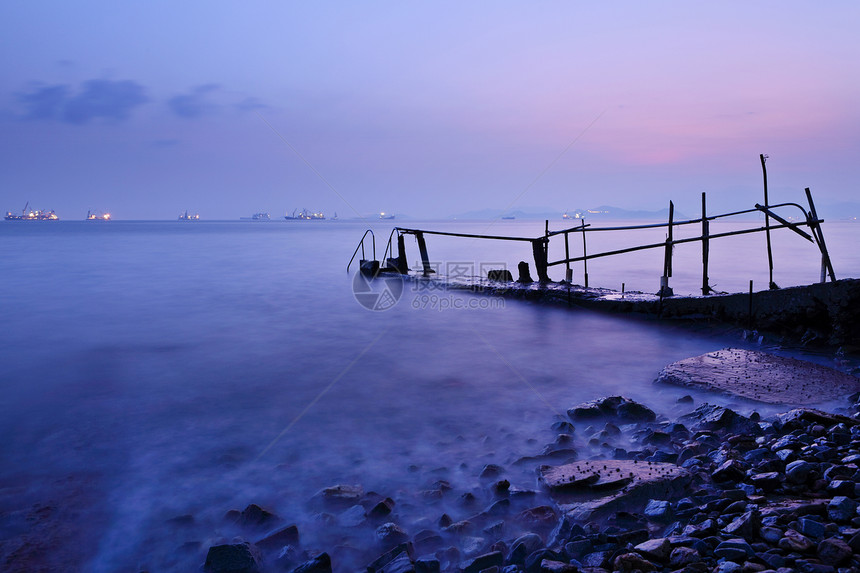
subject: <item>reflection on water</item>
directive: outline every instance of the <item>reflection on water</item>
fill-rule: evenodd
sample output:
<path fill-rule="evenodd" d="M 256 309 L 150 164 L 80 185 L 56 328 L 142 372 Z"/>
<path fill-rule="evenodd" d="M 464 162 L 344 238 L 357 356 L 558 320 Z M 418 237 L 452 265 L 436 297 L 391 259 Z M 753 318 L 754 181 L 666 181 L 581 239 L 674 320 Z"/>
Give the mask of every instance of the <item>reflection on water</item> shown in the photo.
<path fill-rule="evenodd" d="M 369 312 L 354 301 L 345 264 L 361 232 L 360 223 L 280 224 L 203 223 L 192 227 L 174 223 L 113 223 L 94 227 L 62 222 L 49 228 L 1 226 L 0 258 L 4 368 L 0 415 L 4 467 L 0 484 L 1 534 L 13 538 L 25 527 L 16 515 L 34 503 L 51 503 L 60 508 L 58 520 L 79 530 L 76 544 L 54 538 L 64 552 L 98 570 L 144 565 L 180 571 L 200 564 L 199 552 L 177 557 L 174 549 L 186 541 L 199 540 L 203 552 L 223 531 L 223 512 L 256 501 L 292 521 L 310 522 L 305 502 L 322 486 L 355 482 L 377 492 L 417 491 L 439 475 L 468 489 L 485 463 L 511 464 L 552 437 L 548 428 L 570 405 L 602 395 L 623 394 L 670 415 L 683 391 L 651 385 L 660 368 L 673 361 L 742 342 L 734 337 L 691 333 L 657 323 L 508 301 L 495 310 L 414 310 L 412 290 L 389 312 Z M 483 246 L 473 254 L 477 262 L 528 260 L 528 255 Z M 473 253 L 434 239 L 430 256 L 471 260 Z M 195 515 L 195 527 L 180 534 L 164 528 L 165 519 L 187 514 Z M 627 285 L 657 283 L 658 274 L 635 270 Z M 532 471 L 512 469 L 512 481 L 532 488 Z M 593 276 L 621 277 L 631 268 L 589 269 Z M 827 237 L 840 273 L 838 232 Z M 696 394 L 697 401 L 728 402 L 723 398 Z M 443 294 L 468 300 L 470 294 Z"/>

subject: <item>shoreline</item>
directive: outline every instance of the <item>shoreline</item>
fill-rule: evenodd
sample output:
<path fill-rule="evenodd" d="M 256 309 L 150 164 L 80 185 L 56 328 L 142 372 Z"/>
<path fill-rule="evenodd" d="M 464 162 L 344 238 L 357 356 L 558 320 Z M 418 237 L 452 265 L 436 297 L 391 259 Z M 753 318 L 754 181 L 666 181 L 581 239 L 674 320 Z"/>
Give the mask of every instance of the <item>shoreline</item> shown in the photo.
<path fill-rule="evenodd" d="M 428 573 L 439 571 L 565 572 L 642 571 L 860 571 L 860 516 L 857 512 L 860 475 L 860 405 L 855 394 L 840 414 L 801 407 L 763 418 L 754 412 L 746 417 L 729 408 L 702 404 L 674 420 L 656 414 L 645 405 L 620 397 L 601 398 L 570 408 L 567 420 L 555 420 L 556 438 L 538 454 L 518 462 L 532 465 L 540 479 L 536 487 L 507 481 L 505 467 L 487 463 L 477 477 L 478 491 L 462 491 L 441 478 L 421 492 L 412 492 L 413 503 L 423 504 L 425 517 L 409 524 L 398 517 L 409 496 L 364 492 L 359 484 L 338 484 L 323 489 L 309 502 L 319 509 L 317 517 L 332 538 L 328 545 L 303 546 L 302 526 L 286 521 L 264 533 L 259 525 L 281 519 L 254 505 L 227 513 L 241 537 L 214 543 L 207 549 L 205 571 L 222 572 L 238 558 L 248 572 L 290 570 L 300 573 L 355 570 Z M 460 506 L 457 516 L 443 510 L 445 501 Z M 652 479 L 645 475 L 671 469 L 671 475 Z M 618 477 L 622 468 L 643 473 Z M 597 468 L 575 474 L 591 463 Z"/>
<path fill-rule="evenodd" d="M 786 343 L 793 343 L 852 353 L 860 355 L 860 279 L 847 278 L 832 282 L 745 293 L 729 293 L 704 296 L 692 295 L 662 297 L 637 291 L 621 292 L 603 288 L 588 288 L 563 282 L 540 283 L 536 282 L 493 281 L 479 278 L 458 281 L 409 275 L 403 277 L 418 284 L 429 282 L 434 284 L 434 288 L 466 291 L 481 295 L 533 301 L 558 306 L 579 307 L 610 314 L 639 316 L 680 323 L 724 325 L 762 333 Z"/>

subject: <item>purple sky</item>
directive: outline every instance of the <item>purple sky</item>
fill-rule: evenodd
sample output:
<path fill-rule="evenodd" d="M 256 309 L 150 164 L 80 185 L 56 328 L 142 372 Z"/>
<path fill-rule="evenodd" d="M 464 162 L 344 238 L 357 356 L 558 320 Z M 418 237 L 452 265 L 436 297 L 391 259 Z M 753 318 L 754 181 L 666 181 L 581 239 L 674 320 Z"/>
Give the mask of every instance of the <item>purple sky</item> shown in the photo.
<path fill-rule="evenodd" d="M 385 210 L 420 217 L 443 217 L 469 210 L 542 207 L 560 211 L 610 204 L 630 209 L 659 210 L 672 198 L 680 210 L 695 214 L 702 190 L 715 210 L 750 207 L 761 195 L 760 153 L 769 153 L 768 171 L 772 201 L 801 201 L 803 187 L 810 186 L 819 204 L 860 200 L 860 4 L 853 2 L 627 2 L 605 3 L 406 2 L 316 3 L 268 2 L 7 2 L 0 4 L 0 210 L 19 210 L 27 200 L 37 208 L 54 208 L 63 219 L 82 219 L 88 209 L 109 211 L 124 219 L 173 219 L 186 208 L 206 219 L 233 219 L 263 210 L 275 215 L 303 207 L 347 217 Z M 336 191 L 323 181 L 289 146 L 293 146 Z"/>

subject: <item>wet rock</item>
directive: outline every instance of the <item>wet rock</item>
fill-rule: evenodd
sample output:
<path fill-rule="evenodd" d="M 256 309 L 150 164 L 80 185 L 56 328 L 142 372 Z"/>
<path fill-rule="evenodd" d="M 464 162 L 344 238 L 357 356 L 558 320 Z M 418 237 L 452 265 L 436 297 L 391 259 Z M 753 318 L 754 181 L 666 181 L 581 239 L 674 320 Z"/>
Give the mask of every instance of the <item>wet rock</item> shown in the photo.
<path fill-rule="evenodd" d="M 415 573 L 415 568 L 407 553 L 401 553 L 384 566 L 380 571 L 380 573 Z"/>
<path fill-rule="evenodd" d="M 834 566 L 842 565 L 850 559 L 853 553 L 852 549 L 846 542 L 839 538 L 834 537 L 821 541 L 817 548 L 817 553 L 819 558 L 823 563 Z"/>
<path fill-rule="evenodd" d="M 325 507 L 330 510 L 343 510 L 354 505 L 359 504 L 364 494 L 363 488 L 358 485 L 338 485 L 325 488 L 313 496 L 312 501 Z"/>
<path fill-rule="evenodd" d="M 547 505 L 543 505 L 524 510 L 515 516 L 515 521 L 526 529 L 537 531 L 541 531 L 545 533 L 554 528 L 557 523 L 558 516 L 554 508 Z"/>
<path fill-rule="evenodd" d="M 438 533 L 430 529 L 426 529 L 418 532 L 412 539 L 418 554 L 423 554 L 430 553 L 440 548 L 443 544 L 443 539 Z"/>
<path fill-rule="evenodd" d="M 736 482 L 746 478 L 746 472 L 744 466 L 738 460 L 729 459 L 724 462 L 712 472 L 711 476 L 714 481 L 719 483 L 726 482 Z"/>
<path fill-rule="evenodd" d="M 262 560 L 258 548 L 248 543 L 237 543 L 213 546 L 209 548 L 203 568 L 206 573 L 256 573 L 260 571 Z"/>
<path fill-rule="evenodd" d="M 749 558 L 754 556 L 755 552 L 751 546 L 743 539 L 731 539 L 719 543 L 714 550 L 714 556 L 718 558 L 736 562 L 742 562 Z"/>
<path fill-rule="evenodd" d="M 375 573 L 381 570 L 389 563 L 397 557 L 402 554 L 406 555 L 409 559 L 414 555 L 412 544 L 408 543 L 402 543 L 390 549 L 379 556 L 366 567 L 368 573 Z"/>
<path fill-rule="evenodd" d="M 827 506 L 828 517 L 833 520 L 839 523 L 843 523 L 848 521 L 857 516 L 857 511 L 858 503 L 850 498 L 843 496 L 835 496 Z"/>
<path fill-rule="evenodd" d="M 281 521 L 279 517 L 273 513 L 263 508 L 256 504 L 249 504 L 241 513 L 238 520 L 238 524 L 244 527 L 257 529 L 262 528 L 271 527 Z"/>
<path fill-rule="evenodd" d="M 785 550 L 801 553 L 810 552 L 816 545 L 807 537 L 793 529 L 789 529 L 785 531 L 783 538 L 778 543 L 778 547 Z"/>
<path fill-rule="evenodd" d="M 625 399 L 616 407 L 616 416 L 621 422 L 628 423 L 634 423 L 653 422 L 656 418 L 656 414 L 649 408 L 641 404 L 629 399 Z"/>
<path fill-rule="evenodd" d="M 611 565 L 610 561 L 613 552 L 609 550 L 601 550 L 597 551 L 594 551 L 583 556 L 580 560 L 585 567 L 603 568 Z"/>
<path fill-rule="evenodd" d="M 504 559 L 501 552 L 495 551 L 478 556 L 461 565 L 462 573 L 477 573 L 491 567 L 501 567 L 504 563 Z"/>
<path fill-rule="evenodd" d="M 797 460 L 790 463 L 786 466 L 785 473 L 786 481 L 795 484 L 804 484 L 806 483 L 815 467 L 813 464 L 803 460 Z"/>
<path fill-rule="evenodd" d="M 567 421 L 558 421 L 552 424 L 551 429 L 557 432 L 563 432 L 561 433 L 571 434 L 575 432 L 575 426 Z"/>
<path fill-rule="evenodd" d="M 644 515 L 652 519 L 660 521 L 661 520 L 667 520 L 671 518 L 672 512 L 672 506 L 671 502 L 662 500 L 649 500 L 643 511 Z"/>
<path fill-rule="evenodd" d="M 293 569 L 292 573 L 332 573 L 332 569 L 330 557 L 327 553 L 322 553 L 303 563 L 294 569 Z"/>
<path fill-rule="evenodd" d="M 839 496 L 854 497 L 856 493 L 856 484 L 854 481 L 846 479 L 838 479 L 830 482 L 827 487 L 828 493 L 835 496 Z"/>
<path fill-rule="evenodd" d="M 752 510 L 745 513 L 733 520 L 722 529 L 727 534 L 741 537 L 745 539 L 751 539 L 758 536 L 761 525 L 761 517 L 758 510 Z"/>
<path fill-rule="evenodd" d="M 506 524 L 504 520 L 499 520 L 490 524 L 482 529 L 482 532 L 486 534 L 492 538 L 498 538 L 502 536 L 502 534 L 506 527 Z"/>
<path fill-rule="evenodd" d="M 701 559 L 699 552 L 693 548 L 680 546 L 673 549 L 670 555 L 669 561 L 670 567 L 677 569 L 697 562 Z"/>
<path fill-rule="evenodd" d="M 633 549 L 649 559 L 661 562 L 667 562 L 670 556 L 672 548 L 670 541 L 666 538 L 655 538 L 636 545 Z"/>
<path fill-rule="evenodd" d="M 579 573 L 579 568 L 573 565 L 560 561 L 545 559 L 540 563 L 540 573 Z"/>
<path fill-rule="evenodd" d="M 798 520 L 798 531 L 804 535 L 811 538 L 820 539 L 825 535 L 826 529 L 824 524 L 816 520 L 809 517 L 800 517 Z"/>
<path fill-rule="evenodd" d="M 536 551 L 543 546 L 543 541 L 541 537 L 534 533 L 528 533 L 516 539 L 511 546 L 511 550 L 506 561 L 513 564 L 523 564 L 527 556 Z"/>
<path fill-rule="evenodd" d="M 658 567 L 643 557 L 635 553 L 623 553 L 615 558 L 613 562 L 614 571 L 619 571 L 625 573 L 631 573 L 637 571 L 644 573 L 657 570 Z"/>
<path fill-rule="evenodd" d="M 275 560 L 275 564 L 282 569 L 291 569 L 300 563 L 306 560 L 308 556 L 305 551 L 301 551 L 296 545 L 288 545 L 281 547 Z"/>
<path fill-rule="evenodd" d="M 367 513 L 367 517 L 373 519 L 380 519 L 389 515 L 392 511 L 395 505 L 395 501 L 388 497 L 375 504 Z"/>
<path fill-rule="evenodd" d="M 733 348 L 728 348 L 676 362 L 663 369 L 658 376 L 658 382 L 718 391 L 759 401 L 775 404 L 813 404 L 850 394 L 860 388 L 860 380 L 836 370 L 808 362 L 757 351 Z"/>
<path fill-rule="evenodd" d="M 760 536 L 766 541 L 771 544 L 777 544 L 783 536 L 783 531 L 775 527 L 762 527 L 760 531 Z"/>
<path fill-rule="evenodd" d="M 594 517 L 623 509 L 629 511 L 636 507 L 644 507 L 648 499 L 656 495 L 663 497 L 680 494 L 692 478 L 687 471 L 673 464 L 664 463 L 638 462 L 634 460 L 600 460 L 573 463 L 555 467 L 545 466 L 539 468 L 539 478 L 550 490 L 551 495 L 559 498 L 561 510 L 575 521 L 588 521 Z M 564 503 L 564 495 L 571 491 L 591 494 L 595 499 L 573 503 Z"/>
<path fill-rule="evenodd" d="M 762 431 L 756 423 L 728 408 L 704 403 L 693 412 L 682 417 L 681 420 L 692 423 L 692 429 L 696 431 L 704 431 L 724 433 L 729 432 L 736 434 L 759 435 Z"/>
<path fill-rule="evenodd" d="M 380 543 L 384 547 L 392 547 L 408 541 L 409 537 L 407 533 L 403 529 L 393 522 L 389 522 L 379 526 L 376 530 L 376 536 Z"/>
<path fill-rule="evenodd" d="M 540 571 L 541 563 L 546 559 L 554 561 L 561 561 L 561 556 L 556 552 L 549 549 L 539 549 L 527 556 L 524 563 L 524 569 L 526 573 L 539 573 Z"/>
<path fill-rule="evenodd" d="M 460 538 L 460 541 L 463 553 L 466 558 L 473 558 L 487 551 L 487 541 L 484 537 L 465 536 Z"/>
<path fill-rule="evenodd" d="M 754 474 L 748 478 L 751 484 L 767 492 L 773 491 L 780 487 L 781 483 L 781 475 L 777 472 L 769 472 L 765 473 Z"/>
<path fill-rule="evenodd" d="M 584 422 L 607 419 L 616 419 L 624 423 L 641 422 L 650 422 L 656 420 L 656 414 L 647 407 L 632 400 L 621 396 L 611 396 L 583 403 L 568 410 L 568 416 L 575 422 Z"/>
<path fill-rule="evenodd" d="M 480 474 L 479 478 L 495 478 L 499 476 L 504 472 L 504 468 L 496 464 L 486 464 L 483 468 Z"/>
<path fill-rule="evenodd" d="M 414 561 L 415 573 L 440 573 L 441 568 L 439 559 L 430 557 L 422 557 Z"/>
<path fill-rule="evenodd" d="M 290 545 L 297 546 L 299 543 L 299 532 L 296 525 L 290 525 L 265 534 L 264 537 L 255 543 L 256 546 L 265 551 L 278 550 L 285 546 Z"/>
<path fill-rule="evenodd" d="M 349 508 L 337 516 L 337 523 L 342 527 L 358 527 L 366 521 L 365 511 L 363 506 L 357 504 Z"/>
<path fill-rule="evenodd" d="M 511 504 L 510 500 L 506 498 L 502 498 L 504 499 L 497 500 L 486 509 L 485 514 L 491 516 L 501 516 L 505 515 L 509 512 Z"/>

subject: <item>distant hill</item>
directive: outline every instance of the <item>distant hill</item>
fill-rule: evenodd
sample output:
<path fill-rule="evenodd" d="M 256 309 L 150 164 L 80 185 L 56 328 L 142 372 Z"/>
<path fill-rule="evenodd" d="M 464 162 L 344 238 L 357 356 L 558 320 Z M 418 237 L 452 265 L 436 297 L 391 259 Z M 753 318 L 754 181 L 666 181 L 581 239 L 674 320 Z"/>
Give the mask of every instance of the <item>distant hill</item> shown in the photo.
<path fill-rule="evenodd" d="M 589 209 L 577 209 L 566 212 L 573 218 L 578 213 L 588 219 L 599 218 L 617 220 L 661 220 L 668 219 L 668 208 L 654 211 L 628 210 L 612 206 L 604 205 Z M 511 215 L 517 219 L 546 219 L 553 220 L 562 218 L 563 211 L 555 211 L 544 207 L 531 209 L 525 208 L 520 210 L 504 211 L 497 209 L 487 209 L 465 212 L 450 217 L 456 219 L 493 219 Z M 673 217 L 677 220 L 690 218 L 676 210 Z"/>
<path fill-rule="evenodd" d="M 860 215 L 860 203 L 854 202 L 842 202 L 825 205 L 816 205 L 816 211 L 820 218 L 834 220 L 857 219 Z"/>

